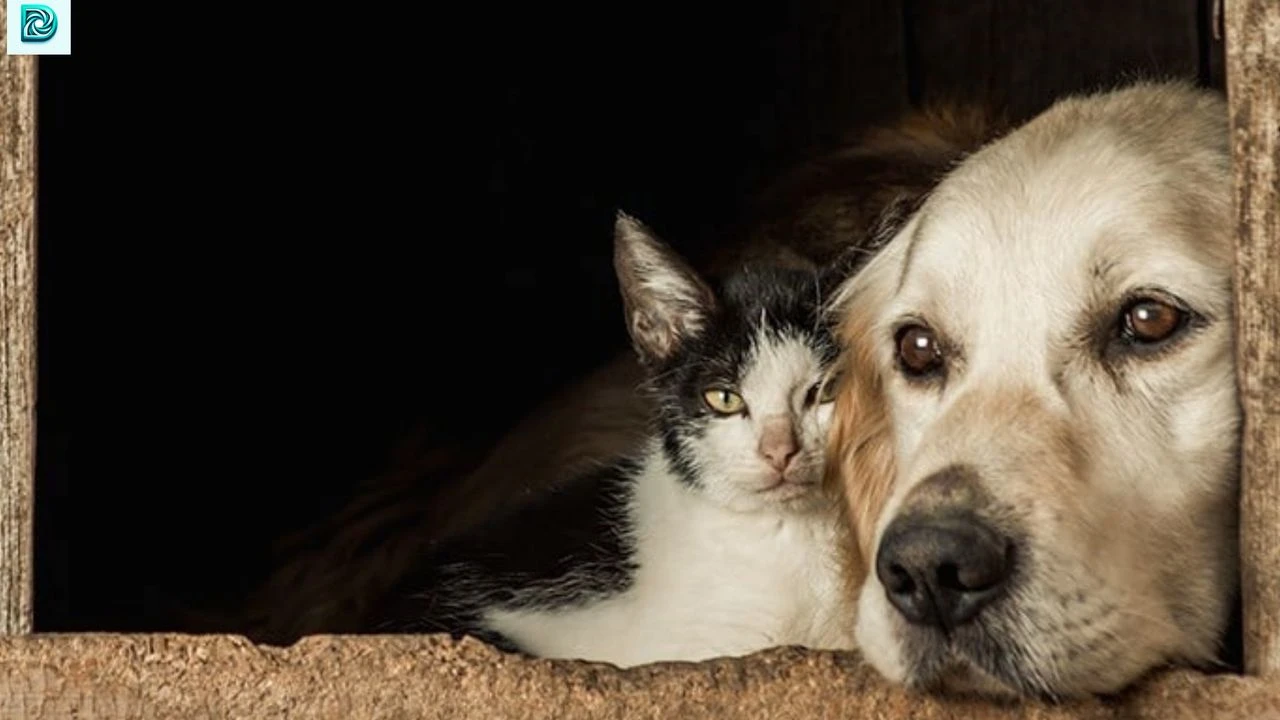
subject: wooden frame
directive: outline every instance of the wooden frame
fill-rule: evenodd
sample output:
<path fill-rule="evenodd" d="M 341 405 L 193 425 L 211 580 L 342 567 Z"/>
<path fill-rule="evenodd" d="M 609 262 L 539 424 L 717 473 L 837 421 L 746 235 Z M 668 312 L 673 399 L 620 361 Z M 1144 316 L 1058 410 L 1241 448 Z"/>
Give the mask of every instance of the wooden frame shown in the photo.
<path fill-rule="evenodd" d="M 1245 422 L 1242 468 L 1242 568 L 1247 672 L 1272 679 L 1174 672 L 1143 685 L 1121 700 L 1048 708 L 1036 705 L 1009 707 L 911 696 L 886 685 L 848 655 L 777 649 L 742 659 L 619 670 L 582 663 L 518 660 L 468 640 L 456 643 L 440 637 L 315 637 L 286 650 L 254 646 L 240 637 L 145 635 L 32 635 L 32 530 L 34 423 L 35 60 L 30 57 L 0 57 L 0 403 L 0 635 L 0 717 L 204 717 L 286 715 L 313 717 L 396 716 L 445 717 L 614 716 L 811 718 L 877 716 L 948 717 L 1280 717 L 1280 558 L 1280 4 L 1270 0 L 1233 0 L 1224 9 L 1239 245 L 1237 281 L 1240 383 Z"/>
<path fill-rule="evenodd" d="M 206 718 L 419 718 L 449 720 L 649 718 L 680 720 L 854 720 L 880 718 L 1003 720 L 1043 720 L 1147 718 L 1163 720 L 1280 720 L 1280 692 L 1274 684 L 1230 675 L 1207 677 L 1188 672 L 1169 673 L 1118 700 L 1081 702 L 1055 707 L 1034 704 L 1002 706 L 981 701 L 912 696 L 882 681 L 870 668 L 847 655 L 786 649 L 769 650 L 746 659 L 660 665 L 623 671 L 595 664 L 513 659 L 470 639 L 457 643 L 438 636 L 310 637 L 285 650 L 256 646 L 239 637 L 36 635 L 0 643 L 0 718 L 139 717 L 191 720 Z"/>
<path fill-rule="evenodd" d="M 1236 269 L 1238 370 L 1245 421 L 1242 455 L 1241 522 L 1242 584 L 1246 672 L 1262 675 L 1280 674 L 1280 4 L 1267 0 L 1233 0 L 1225 5 L 1228 92 L 1231 100 L 1231 122 L 1238 245 Z"/>
<path fill-rule="evenodd" d="M 34 57 L 5 56 L 0 62 L 0 260 L 0 458 L 0 633 L 21 634 L 32 630 L 32 538 L 34 489 L 35 289 L 35 197 L 36 63 Z M 0 8 L 0 23 L 5 14 Z"/>

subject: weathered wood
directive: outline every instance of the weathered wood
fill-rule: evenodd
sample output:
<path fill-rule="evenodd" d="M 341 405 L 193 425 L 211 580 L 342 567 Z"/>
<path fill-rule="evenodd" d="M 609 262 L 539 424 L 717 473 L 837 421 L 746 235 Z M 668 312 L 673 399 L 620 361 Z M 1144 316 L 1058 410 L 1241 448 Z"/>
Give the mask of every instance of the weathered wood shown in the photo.
<path fill-rule="evenodd" d="M 32 625 L 32 527 L 34 492 L 34 353 L 35 331 L 34 301 L 35 163 L 35 111 L 36 61 L 32 56 L 0 56 L 0 634 L 31 632 Z M 0 7 L 0 25 L 4 23 L 5 10 Z"/>
<path fill-rule="evenodd" d="M 622 670 L 607 665 L 522 659 L 503 655 L 471 639 L 456 643 L 443 636 L 311 637 L 287 649 L 257 647 L 238 637 L 154 635 L 36 635 L 0 639 L 0 718 L 274 718 L 551 718 L 563 719 L 638 718 L 805 720 L 867 718 L 1043 720 L 1144 718 L 1150 720 L 1280 720 L 1280 682 L 1233 676 L 1174 672 L 1157 677 L 1119 699 L 1078 701 L 1056 706 L 1034 703 L 1006 705 L 961 698 L 942 699 L 908 692 L 888 684 L 854 655 L 786 649 L 768 650 L 749 657 L 698 663 L 673 663 Z"/>
<path fill-rule="evenodd" d="M 962 3 L 946 0 L 907 0 L 910 65 L 920 95 L 924 100 L 978 97 L 1006 105 L 1013 120 L 1026 119 L 1044 108 L 1062 93 L 1107 87 L 1134 75 L 1175 75 L 1194 79 L 1199 74 L 1200 30 L 1199 0 L 968 0 Z"/>
<path fill-rule="evenodd" d="M 1235 205 L 1238 241 L 1236 279 L 1239 379 L 1245 422 L 1242 453 L 1241 526 L 1242 584 L 1246 672 L 1263 675 L 1280 674 L 1280 4 L 1272 0 L 1229 0 L 1224 7 L 1227 50 L 1227 84 L 1231 109 L 1232 148 L 1235 171 Z"/>

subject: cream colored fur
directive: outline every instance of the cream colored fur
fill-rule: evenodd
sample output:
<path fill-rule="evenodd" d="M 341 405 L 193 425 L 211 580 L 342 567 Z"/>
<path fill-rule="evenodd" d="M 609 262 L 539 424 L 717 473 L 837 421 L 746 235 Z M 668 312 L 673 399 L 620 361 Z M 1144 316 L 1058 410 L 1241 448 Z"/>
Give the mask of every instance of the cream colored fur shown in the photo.
<path fill-rule="evenodd" d="M 888 678 L 911 686 L 1059 697 L 1116 691 L 1163 663 L 1211 664 L 1229 618 L 1236 580 L 1236 487 L 1239 415 L 1234 374 L 1230 173 L 1226 106 L 1221 96 L 1178 83 L 1142 83 L 1110 92 L 1065 99 L 1018 130 L 978 151 L 953 171 L 875 259 L 842 289 L 834 308 L 843 315 L 846 382 L 836 406 L 832 453 L 859 541 L 853 565 L 862 578 L 856 636 L 866 658 Z M 1019 575 L 1007 594 L 976 619 L 985 651 L 903 620 L 872 569 L 884 528 L 904 511 L 933 500 L 921 480 L 953 465 L 972 469 L 984 498 L 974 510 L 996 519 L 1019 543 Z M 1097 338 L 1128 296 L 1150 290 L 1176 297 L 1204 320 L 1158 353 L 1140 357 L 1108 355 Z M 894 328 L 906 317 L 920 318 L 949 342 L 945 382 L 914 383 L 904 379 L 895 362 Z"/>

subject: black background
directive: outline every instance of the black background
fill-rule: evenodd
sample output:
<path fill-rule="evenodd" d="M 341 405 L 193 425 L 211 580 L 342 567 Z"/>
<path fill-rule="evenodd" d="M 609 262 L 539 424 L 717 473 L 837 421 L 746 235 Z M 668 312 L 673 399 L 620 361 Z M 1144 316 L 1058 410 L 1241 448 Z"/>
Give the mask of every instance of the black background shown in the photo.
<path fill-rule="evenodd" d="M 610 258 L 613 214 L 625 207 L 687 251 L 717 231 L 764 170 L 784 159 L 776 132 L 778 83 L 786 81 L 770 45 L 786 15 L 781 5 L 746 10 L 672 4 L 623 17 L 600 9 L 564 11 L 514 4 L 382 26 L 378 51 L 345 49 L 343 21 L 299 27 L 288 49 L 235 47 L 214 37 L 203 58 L 179 41 L 134 59 L 99 51 L 110 38 L 86 4 L 77 4 L 74 56 L 40 60 L 40 375 L 37 540 L 37 629 L 42 630 L 164 629 L 163 597 L 230 594 L 259 575 L 269 538 L 337 506 L 352 484 L 380 467 L 396 439 L 420 421 L 431 422 L 439 441 L 484 443 L 554 389 L 624 346 L 625 336 Z M 76 451 L 70 451 L 71 409 L 76 414 Z"/>

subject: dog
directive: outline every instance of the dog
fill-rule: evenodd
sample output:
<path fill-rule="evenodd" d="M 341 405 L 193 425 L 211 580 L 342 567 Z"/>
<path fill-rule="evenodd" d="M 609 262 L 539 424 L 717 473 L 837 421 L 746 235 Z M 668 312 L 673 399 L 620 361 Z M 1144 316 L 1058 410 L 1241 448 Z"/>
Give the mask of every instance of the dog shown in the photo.
<path fill-rule="evenodd" d="M 1237 590 L 1237 490 L 1240 417 L 1234 366 L 1230 157 L 1226 105 L 1221 95 L 1181 82 L 1145 82 L 1068 98 L 971 154 L 946 175 L 869 264 L 841 287 L 830 308 L 839 314 L 843 378 L 833 419 L 830 476 L 843 486 L 856 541 L 849 561 L 857 599 L 856 638 L 865 658 L 885 677 L 913 689 L 1060 699 L 1119 691 L 1159 665 L 1215 663 Z"/>

